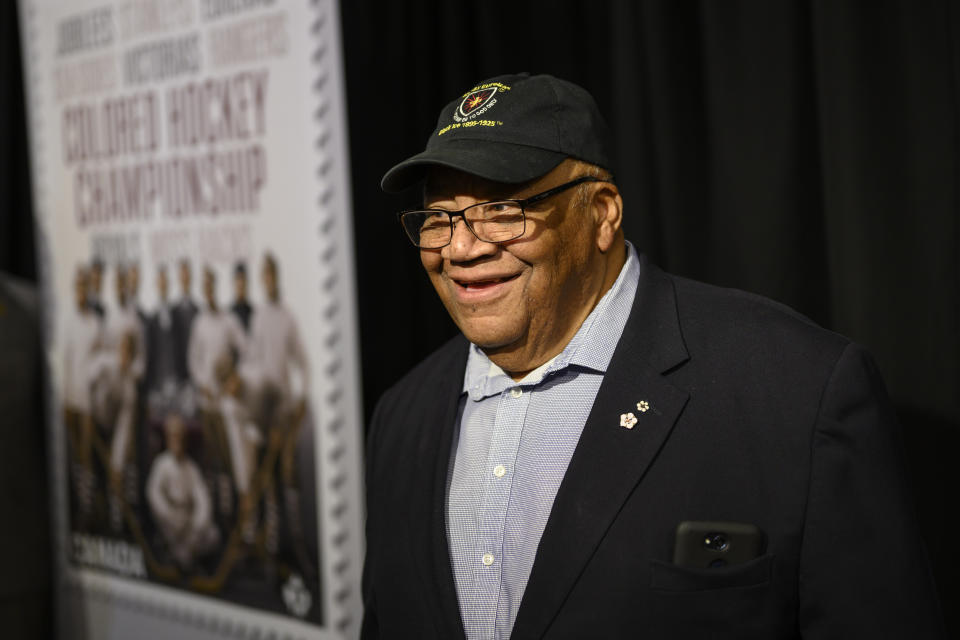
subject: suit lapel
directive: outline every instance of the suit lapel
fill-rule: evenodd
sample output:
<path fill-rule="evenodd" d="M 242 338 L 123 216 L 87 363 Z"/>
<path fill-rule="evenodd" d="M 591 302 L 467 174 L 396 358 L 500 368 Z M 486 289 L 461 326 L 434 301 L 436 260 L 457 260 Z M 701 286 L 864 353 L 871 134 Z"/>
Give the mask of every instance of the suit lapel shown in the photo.
<path fill-rule="evenodd" d="M 416 486 L 425 490 L 412 492 L 411 517 L 407 519 L 410 544 L 408 548 L 417 550 L 412 564 L 415 566 L 427 599 L 434 611 L 433 622 L 440 638 L 465 638 L 461 619 L 447 541 L 445 517 L 446 505 L 446 484 L 460 395 L 468 351 L 468 342 L 461 337 L 451 346 L 449 362 L 436 368 L 440 373 L 434 380 L 427 381 L 433 395 L 443 401 L 425 404 L 425 411 L 421 414 L 405 417 L 408 427 L 418 431 L 417 466 L 419 476 Z"/>
<path fill-rule="evenodd" d="M 513 630 L 512 638 L 539 638 L 545 632 L 625 501 L 651 465 L 687 402 L 688 394 L 667 382 L 662 373 L 688 360 L 680 329 L 672 280 L 652 265 L 642 263 L 640 280 L 631 314 L 603 381 L 557 496 L 538 548 L 532 571 Z M 637 422 L 629 429 L 621 426 L 622 414 L 632 414 Z"/>

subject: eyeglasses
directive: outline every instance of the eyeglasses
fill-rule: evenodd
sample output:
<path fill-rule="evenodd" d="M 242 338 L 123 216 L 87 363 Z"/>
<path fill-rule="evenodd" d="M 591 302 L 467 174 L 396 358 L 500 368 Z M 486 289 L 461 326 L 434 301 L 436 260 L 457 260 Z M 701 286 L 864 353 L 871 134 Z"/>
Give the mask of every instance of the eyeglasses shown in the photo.
<path fill-rule="evenodd" d="M 612 183 L 612 179 L 607 179 L 590 176 L 583 176 L 524 199 L 501 200 L 478 203 L 457 211 L 448 211 L 440 209 L 402 211 L 397 216 L 407 236 L 416 247 L 423 249 L 439 249 L 451 243 L 455 217 L 461 217 L 469 230 L 481 241 L 492 243 L 503 243 L 519 238 L 525 233 L 525 207 L 584 183 L 593 182 L 605 182 Z"/>

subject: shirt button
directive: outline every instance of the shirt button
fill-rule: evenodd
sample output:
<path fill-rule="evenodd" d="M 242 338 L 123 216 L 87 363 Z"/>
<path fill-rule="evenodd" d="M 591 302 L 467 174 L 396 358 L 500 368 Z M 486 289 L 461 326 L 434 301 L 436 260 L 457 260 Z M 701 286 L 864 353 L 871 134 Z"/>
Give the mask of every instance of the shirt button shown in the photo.
<path fill-rule="evenodd" d="M 504 476 L 506 472 L 504 465 L 497 465 L 493 470 L 494 475 L 498 478 L 500 478 Z"/>
<path fill-rule="evenodd" d="M 485 566 L 489 566 L 492 565 L 495 559 L 493 555 L 489 553 L 485 553 L 482 557 L 482 561 Z"/>
<path fill-rule="evenodd" d="M 519 398 L 522 394 L 522 389 L 518 387 L 514 387 L 516 388 L 511 389 L 510 393 L 513 398 Z"/>

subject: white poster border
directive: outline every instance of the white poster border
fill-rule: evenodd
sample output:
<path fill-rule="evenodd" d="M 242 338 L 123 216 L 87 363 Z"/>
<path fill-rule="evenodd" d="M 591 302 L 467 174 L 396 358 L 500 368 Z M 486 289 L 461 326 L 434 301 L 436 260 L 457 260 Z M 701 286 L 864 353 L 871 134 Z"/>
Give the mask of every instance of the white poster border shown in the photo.
<path fill-rule="evenodd" d="M 169 587 L 74 566 L 66 557 L 69 542 L 66 452 L 56 384 L 47 384 L 49 470 L 51 483 L 57 589 L 58 637 L 125 637 L 132 631 L 139 637 L 222 638 L 337 638 L 358 636 L 361 613 L 360 566 L 363 550 L 362 521 L 361 406 L 349 172 L 344 81 L 341 54 L 339 10 L 337 0 L 302 0 L 313 18 L 301 28 L 308 29 L 315 45 L 310 55 L 315 75 L 309 79 L 314 120 L 308 124 L 316 153 L 316 214 L 318 278 L 317 293 L 324 320 L 323 352 L 317 354 L 312 397 L 320 400 L 316 457 L 319 468 L 316 479 L 321 524 L 318 528 L 324 591 L 324 626 L 320 628 L 290 618 Z M 45 149 L 60 142 L 47 139 L 44 55 L 39 43 L 44 0 L 19 0 L 35 218 L 49 371 L 54 370 L 51 340 L 55 332 L 57 303 L 54 270 L 51 188 L 44 161 Z"/>

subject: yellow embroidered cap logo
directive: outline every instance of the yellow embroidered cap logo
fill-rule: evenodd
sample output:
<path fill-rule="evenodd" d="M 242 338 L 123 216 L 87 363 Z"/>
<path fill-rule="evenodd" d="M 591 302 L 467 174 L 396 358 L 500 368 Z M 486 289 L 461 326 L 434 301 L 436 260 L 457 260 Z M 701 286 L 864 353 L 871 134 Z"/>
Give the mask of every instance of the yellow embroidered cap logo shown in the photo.
<path fill-rule="evenodd" d="M 509 91 L 510 87 L 501 83 L 489 83 L 477 87 L 465 94 L 453 115 L 453 119 L 457 122 L 463 122 L 474 119 L 482 115 L 494 106 L 497 102 L 496 93 Z"/>
<path fill-rule="evenodd" d="M 472 92 L 465 96 L 456 110 L 453 117 L 455 121 L 460 122 L 477 117 L 496 104 L 496 100 L 494 97 L 497 92 L 497 87 Z"/>

